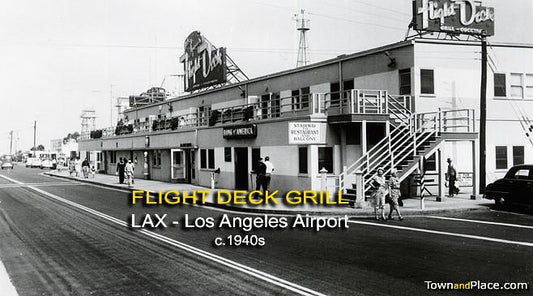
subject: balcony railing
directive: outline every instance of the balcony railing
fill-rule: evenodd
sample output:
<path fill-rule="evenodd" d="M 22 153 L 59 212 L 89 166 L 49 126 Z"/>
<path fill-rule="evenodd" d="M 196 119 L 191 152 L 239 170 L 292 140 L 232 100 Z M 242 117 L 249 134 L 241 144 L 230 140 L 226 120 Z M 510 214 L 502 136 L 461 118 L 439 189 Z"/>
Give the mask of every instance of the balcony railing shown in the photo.
<path fill-rule="evenodd" d="M 81 133 L 81 140 L 112 137 L 116 136 L 152 132 L 166 130 L 175 130 L 213 126 L 224 124 L 235 124 L 239 122 L 246 122 L 317 114 L 327 115 L 344 114 L 386 114 L 410 107 L 410 97 L 391 97 L 386 91 L 366 90 L 349 90 L 343 92 L 321 93 L 304 94 L 285 97 L 271 95 L 267 97 L 257 97 L 256 102 L 211 110 L 209 106 L 199 107 L 197 111 L 174 116 L 170 114 L 160 115 L 155 119 L 130 121 L 119 125 L 92 132 Z"/>

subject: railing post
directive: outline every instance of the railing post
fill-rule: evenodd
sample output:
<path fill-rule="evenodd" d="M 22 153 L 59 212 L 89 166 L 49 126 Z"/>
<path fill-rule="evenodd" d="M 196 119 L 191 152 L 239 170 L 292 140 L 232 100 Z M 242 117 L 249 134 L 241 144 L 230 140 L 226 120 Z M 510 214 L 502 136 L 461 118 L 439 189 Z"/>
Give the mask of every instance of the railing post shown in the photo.
<path fill-rule="evenodd" d="M 383 91 L 384 95 L 384 99 L 385 101 L 384 105 L 385 109 L 385 114 L 388 114 L 389 112 L 389 98 L 388 93 L 387 91 Z"/>
<path fill-rule="evenodd" d="M 416 156 L 416 151 L 417 143 L 416 145 L 417 135 L 416 135 L 418 128 L 417 130 L 418 120 L 416 117 L 417 116 L 416 114 L 414 120 L 414 124 L 413 141 L 413 148 L 414 148 L 413 152 L 413 156 Z"/>
<path fill-rule="evenodd" d="M 328 171 L 324 167 L 318 172 L 320 173 L 321 181 L 321 192 L 326 192 L 327 190 L 327 175 Z"/>
<path fill-rule="evenodd" d="M 362 172 L 360 171 L 356 171 L 355 174 L 356 194 L 355 208 L 356 207 L 362 207 L 365 199 L 364 192 L 365 192 L 364 187 L 364 177 Z"/>
<path fill-rule="evenodd" d="M 362 96 L 361 100 L 362 98 L 362 113 L 365 114 L 366 114 L 366 96 L 364 92 L 363 92 Z"/>
<path fill-rule="evenodd" d="M 443 122 L 442 117 L 442 113 L 441 108 L 438 108 L 438 113 L 439 125 L 438 132 L 440 133 L 442 132 Z"/>
<path fill-rule="evenodd" d="M 352 90 L 352 92 L 353 98 L 352 98 L 354 105 L 354 113 L 360 113 L 359 109 L 360 109 L 359 99 L 360 95 L 360 90 Z"/>

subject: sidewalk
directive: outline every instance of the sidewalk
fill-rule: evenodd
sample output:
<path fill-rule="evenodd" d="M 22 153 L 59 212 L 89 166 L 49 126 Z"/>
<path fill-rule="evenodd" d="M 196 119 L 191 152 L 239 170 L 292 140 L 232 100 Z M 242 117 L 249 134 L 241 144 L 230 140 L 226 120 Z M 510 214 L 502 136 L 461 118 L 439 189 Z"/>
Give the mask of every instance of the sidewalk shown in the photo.
<path fill-rule="evenodd" d="M 305 205 L 291 206 L 286 204 L 279 200 L 279 204 L 275 205 L 261 205 L 257 206 L 249 205 L 221 205 L 216 203 L 216 194 L 210 194 L 206 201 L 206 205 L 231 210 L 242 212 L 267 213 L 274 214 L 284 214 L 293 215 L 298 214 L 331 215 L 345 215 L 361 217 L 373 217 L 373 208 L 355 209 L 346 206 L 341 206 Z M 479 211 L 489 210 L 488 206 L 493 203 L 488 200 L 472 200 L 466 195 L 452 198 L 447 198 L 442 202 L 438 202 L 435 197 L 424 198 L 424 209 L 421 209 L 421 203 L 420 199 L 407 199 L 403 200 L 404 206 L 400 208 L 402 215 L 418 215 L 439 214 L 452 212 Z M 53 171 L 43 173 L 47 175 L 79 181 L 117 189 L 132 190 L 142 190 L 156 193 L 160 191 L 165 192 L 171 190 L 190 192 L 196 190 L 210 190 L 209 188 L 188 184 L 171 183 L 140 179 L 136 179 L 134 184 L 131 189 L 127 185 L 118 183 L 118 177 L 114 175 L 96 174 L 94 178 L 91 176 L 88 178 L 70 176 L 67 171 L 58 172 Z M 388 205 L 385 210 L 388 211 Z"/>

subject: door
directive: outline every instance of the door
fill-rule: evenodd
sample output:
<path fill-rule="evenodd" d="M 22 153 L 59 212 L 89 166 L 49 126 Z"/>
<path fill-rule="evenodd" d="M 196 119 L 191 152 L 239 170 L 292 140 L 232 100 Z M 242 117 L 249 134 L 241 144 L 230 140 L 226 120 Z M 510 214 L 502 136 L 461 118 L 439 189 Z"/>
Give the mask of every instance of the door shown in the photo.
<path fill-rule="evenodd" d="M 234 147 L 235 160 L 234 164 L 235 172 L 235 189 L 240 190 L 248 190 L 248 175 L 249 177 L 248 168 L 248 148 L 246 147 L 242 148 Z"/>
<path fill-rule="evenodd" d="M 181 149 L 172 149 L 171 152 L 171 178 L 172 180 L 183 181 L 186 179 L 186 175 L 185 164 L 186 163 L 185 156 L 185 151 Z"/>

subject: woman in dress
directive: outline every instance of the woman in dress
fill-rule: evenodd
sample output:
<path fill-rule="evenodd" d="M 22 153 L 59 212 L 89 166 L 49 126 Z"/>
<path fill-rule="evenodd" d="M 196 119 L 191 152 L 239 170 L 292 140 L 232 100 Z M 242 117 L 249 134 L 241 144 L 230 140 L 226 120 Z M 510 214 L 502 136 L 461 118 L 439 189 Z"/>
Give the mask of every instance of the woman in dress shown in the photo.
<path fill-rule="evenodd" d="M 375 215 L 376 220 L 382 219 L 386 221 L 385 212 L 384 214 L 385 197 L 387 193 L 388 186 L 384 174 L 384 170 L 381 168 L 379 168 L 376 175 L 372 178 L 372 187 L 374 188 L 374 192 L 372 194 L 373 201 L 374 205 Z M 380 212 L 380 216 L 378 216 L 378 209 Z"/>
<path fill-rule="evenodd" d="M 398 215 L 399 219 L 399 220 L 403 220 L 403 218 L 401 214 L 399 209 L 399 205 L 398 201 L 401 195 L 400 188 L 400 181 L 398 177 L 397 176 L 397 171 L 396 169 L 392 169 L 390 174 L 389 185 L 389 199 L 390 211 L 388 217 L 388 219 L 393 219 L 392 214 L 394 210 L 395 210 Z"/>

